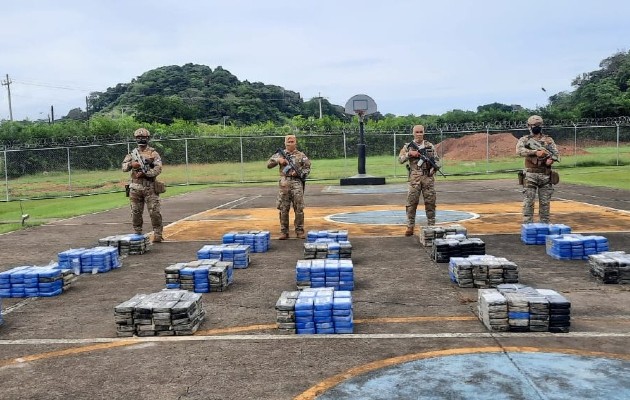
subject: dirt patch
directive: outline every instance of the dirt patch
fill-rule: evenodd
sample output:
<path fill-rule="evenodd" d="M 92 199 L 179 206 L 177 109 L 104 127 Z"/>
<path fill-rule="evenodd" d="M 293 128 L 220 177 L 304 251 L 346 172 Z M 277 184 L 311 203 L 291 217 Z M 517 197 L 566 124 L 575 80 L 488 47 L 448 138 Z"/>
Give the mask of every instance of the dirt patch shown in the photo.
<path fill-rule="evenodd" d="M 437 144 L 436 148 L 439 154 L 446 158 L 453 160 L 470 161 L 483 160 L 488 157 L 487 150 L 490 158 L 504 158 L 515 157 L 516 146 L 518 139 L 511 133 L 507 132 L 488 135 L 482 132 L 469 135 L 459 138 L 449 138 Z M 561 156 L 564 154 L 574 154 L 573 146 L 562 144 L 557 144 L 558 150 Z M 575 152 L 577 154 L 590 154 L 585 150 L 579 147 Z"/>

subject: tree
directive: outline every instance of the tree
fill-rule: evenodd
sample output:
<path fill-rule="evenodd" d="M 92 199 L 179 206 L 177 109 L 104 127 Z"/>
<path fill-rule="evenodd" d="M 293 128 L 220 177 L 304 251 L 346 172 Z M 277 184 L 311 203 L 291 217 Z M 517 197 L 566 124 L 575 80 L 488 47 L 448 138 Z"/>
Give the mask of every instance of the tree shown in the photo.
<path fill-rule="evenodd" d="M 139 121 L 152 123 L 157 122 L 172 124 L 175 119 L 181 119 L 187 121 L 195 120 L 197 115 L 195 108 L 185 104 L 181 98 L 174 96 L 167 97 L 159 96 L 151 96 L 144 99 L 137 105 L 136 112 L 136 116 Z"/>
<path fill-rule="evenodd" d="M 551 96 L 549 110 L 566 113 L 571 109 L 580 118 L 592 117 L 599 118 L 625 116 L 630 115 L 630 94 L 628 90 L 630 86 L 630 52 L 618 52 L 600 62 L 600 69 L 578 75 L 571 83 L 575 90 L 569 94 L 562 94 Z"/>
<path fill-rule="evenodd" d="M 83 111 L 79 108 L 75 108 L 70 110 L 66 116 L 61 119 L 68 119 L 72 120 L 83 121 L 87 120 L 87 113 Z"/>

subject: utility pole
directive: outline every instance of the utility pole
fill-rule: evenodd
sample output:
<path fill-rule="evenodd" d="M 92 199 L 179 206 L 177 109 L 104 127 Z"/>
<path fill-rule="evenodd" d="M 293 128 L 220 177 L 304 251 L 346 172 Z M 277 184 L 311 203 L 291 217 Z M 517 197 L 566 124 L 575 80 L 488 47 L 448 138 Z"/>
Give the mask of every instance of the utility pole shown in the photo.
<path fill-rule="evenodd" d="M 90 117 L 89 110 L 89 105 L 88 96 L 85 97 L 86 105 L 86 112 L 87 126 L 89 130 Z"/>
<path fill-rule="evenodd" d="M 54 124 L 54 108 L 52 104 L 51 107 L 51 124 Z"/>
<path fill-rule="evenodd" d="M 12 110 L 11 98 L 10 85 L 12 83 L 9 78 L 8 74 L 6 74 L 6 80 L 1 83 L 3 85 L 7 86 L 8 95 L 8 99 L 10 116 L 10 121 L 13 121 Z"/>
<path fill-rule="evenodd" d="M 318 92 L 319 108 L 319 119 L 322 119 L 322 101 L 321 92 Z"/>

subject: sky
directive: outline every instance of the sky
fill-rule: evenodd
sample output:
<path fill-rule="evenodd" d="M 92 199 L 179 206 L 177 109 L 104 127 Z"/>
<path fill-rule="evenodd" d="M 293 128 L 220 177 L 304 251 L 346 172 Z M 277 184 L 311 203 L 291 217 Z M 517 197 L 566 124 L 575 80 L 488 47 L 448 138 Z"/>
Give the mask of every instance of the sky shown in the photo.
<path fill-rule="evenodd" d="M 102 92 L 121 83 L 128 83 L 149 70 L 165 66 L 191 63 L 227 69 L 241 81 L 260 82 L 300 93 L 305 102 L 318 95 L 341 107 L 356 94 L 370 95 L 381 114 L 410 115 L 441 114 L 454 109 L 475 111 L 478 106 L 492 103 L 517 104 L 531 110 L 548 104 L 548 96 L 573 89 L 570 82 L 580 74 L 598 70 L 601 60 L 630 48 L 630 3 L 626 0 L 532 0 L 526 1 L 406 0 L 320 1 L 296 0 L 178 0 L 82 0 L 11 0 L 0 6 L 0 113 L 0 120 L 9 120 L 11 108 L 14 120 L 48 119 L 52 106 L 56 120 L 75 108 L 85 109 L 86 97 L 93 92 Z"/>

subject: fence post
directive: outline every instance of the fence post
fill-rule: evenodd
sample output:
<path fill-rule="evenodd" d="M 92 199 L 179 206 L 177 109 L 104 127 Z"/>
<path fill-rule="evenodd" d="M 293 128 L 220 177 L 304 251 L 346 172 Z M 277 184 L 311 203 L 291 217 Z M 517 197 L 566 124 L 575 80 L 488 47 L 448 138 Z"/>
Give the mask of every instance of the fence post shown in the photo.
<path fill-rule="evenodd" d="M 188 143 L 188 138 L 186 138 L 184 139 L 185 143 L 185 161 L 186 181 L 186 185 L 189 186 L 190 184 L 189 162 Z"/>
<path fill-rule="evenodd" d="M 489 125 L 486 125 L 486 173 L 492 172 L 488 169 L 490 168 L 489 163 L 490 158 L 489 139 Z"/>
<path fill-rule="evenodd" d="M 572 122 L 572 123 L 574 127 L 574 165 L 572 166 L 576 167 L 577 165 L 577 126 L 576 124 Z"/>
<path fill-rule="evenodd" d="M 441 163 L 441 165 L 443 165 L 445 164 L 444 155 L 444 145 L 441 146 L 441 154 L 439 155 Z M 443 143 L 444 141 L 443 134 L 443 130 L 440 126 L 439 130 L 440 132 L 440 143 Z"/>
<path fill-rule="evenodd" d="M 347 142 L 346 133 L 346 132 L 347 131 L 343 130 L 343 143 L 344 161 L 344 170 L 346 174 L 348 173 L 347 168 L 347 145 L 346 140 Z"/>
<path fill-rule="evenodd" d="M 4 168 L 6 197 L 6 201 L 9 202 L 9 191 L 8 176 L 7 157 L 7 153 L 6 146 L 4 146 L 3 156 L 4 160 Z"/>
<path fill-rule="evenodd" d="M 72 197 L 72 192 L 71 173 L 71 167 L 70 152 L 70 148 L 68 147 L 66 147 L 67 151 L 67 159 L 68 179 L 68 186 L 70 197 Z"/>
<path fill-rule="evenodd" d="M 620 130 L 619 123 L 617 122 L 615 122 L 616 126 L 616 147 L 617 151 L 616 162 L 617 166 L 619 166 L 619 152 L 620 134 Z"/>
<path fill-rule="evenodd" d="M 243 146 L 243 142 L 242 131 L 239 132 L 240 152 L 240 175 L 241 173 L 240 182 L 243 183 L 244 181 L 244 159 Z"/>
<path fill-rule="evenodd" d="M 397 142 L 396 137 L 397 139 L 397 134 L 395 130 L 394 133 L 393 143 L 394 161 L 394 177 L 397 177 L 397 166 L 398 162 L 397 157 Z"/>

